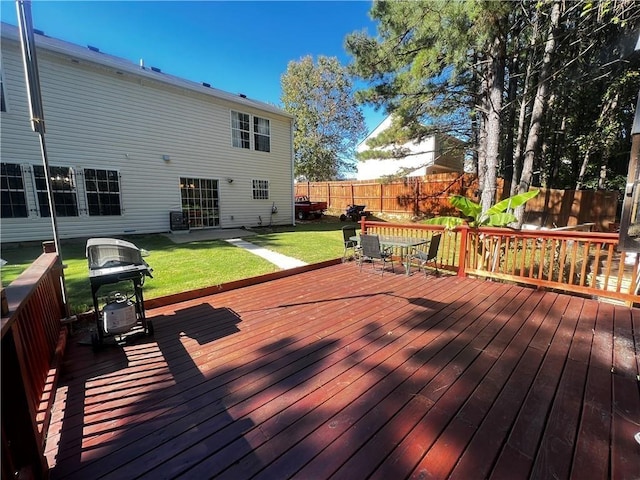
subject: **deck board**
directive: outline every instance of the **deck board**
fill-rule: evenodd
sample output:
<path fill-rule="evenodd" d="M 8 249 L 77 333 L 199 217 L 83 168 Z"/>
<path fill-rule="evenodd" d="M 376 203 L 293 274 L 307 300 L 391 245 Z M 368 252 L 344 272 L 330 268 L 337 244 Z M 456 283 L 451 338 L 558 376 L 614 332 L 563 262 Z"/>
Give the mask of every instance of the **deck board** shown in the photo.
<path fill-rule="evenodd" d="M 155 326 L 154 338 L 132 335 L 126 344 L 108 347 L 97 353 L 71 339 L 54 405 L 46 449 L 52 479 L 75 478 L 261 478 L 344 479 L 377 478 L 564 478 L 632 478 L 640 476 L 637 446 L 629 436 L 640 413 L 637 348 L 638 311 L 585 299 L 517 286 L 466 278 L 385 272 L 384 277 L 348 262 L 147 311 Z"/>

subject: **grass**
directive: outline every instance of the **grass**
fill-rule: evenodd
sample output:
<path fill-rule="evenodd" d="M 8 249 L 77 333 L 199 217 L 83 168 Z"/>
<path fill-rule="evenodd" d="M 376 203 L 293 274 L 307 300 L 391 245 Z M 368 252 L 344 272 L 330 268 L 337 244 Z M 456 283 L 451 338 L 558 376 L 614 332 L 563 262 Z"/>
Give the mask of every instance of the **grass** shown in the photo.
<path fill-rule="evenodd" d="M 220 240 L 202 241 L 183 244 L 175 244 L 165 236 L 157 234 L 121 237 L 150 252 L 146 260 L 153 269 L 153 278 L 146 278 L 144 289 L 145 298 L 154 298 L 176 293 L 220 284 L 277 271 L 278 267 L 258 256 Z M 344 224 L 329 220 L 300 223 L 295 227 L 276 227 L 259 229 L 256 235 L 245 238 L 250 242 L 309 263 L 315 263 L 341 257 L 343 252 L 341 228 Z M 61 244 L 69 302 L 73 313 L 80 313 L 92 309 L 92 303 L 85 250 L 86 240 L 67 240 Z M 42 246 L 35 245 L 16 248 L 3 246 L 1 256 L 8 262 L 1 270 L 2 285 L 7 285 L 16 278 L 42 253 Z M 130 282 L 100 288 L 100 295 L 105 296 L 114 291 L 128 291 Z"/>

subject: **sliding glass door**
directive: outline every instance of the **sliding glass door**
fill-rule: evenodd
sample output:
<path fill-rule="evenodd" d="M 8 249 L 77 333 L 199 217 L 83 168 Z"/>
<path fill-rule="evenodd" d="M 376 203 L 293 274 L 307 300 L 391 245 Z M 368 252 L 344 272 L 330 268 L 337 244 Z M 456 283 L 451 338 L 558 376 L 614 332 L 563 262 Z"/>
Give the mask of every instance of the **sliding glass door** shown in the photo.
<path fill-rule="evenodd" d="M 188 220 L 190 229 L 214 227 L 219 226 L 219 197 L 218 180 L 186 177 L 180 177 L 180 187 L 182 206 L 183 212 Z"/>

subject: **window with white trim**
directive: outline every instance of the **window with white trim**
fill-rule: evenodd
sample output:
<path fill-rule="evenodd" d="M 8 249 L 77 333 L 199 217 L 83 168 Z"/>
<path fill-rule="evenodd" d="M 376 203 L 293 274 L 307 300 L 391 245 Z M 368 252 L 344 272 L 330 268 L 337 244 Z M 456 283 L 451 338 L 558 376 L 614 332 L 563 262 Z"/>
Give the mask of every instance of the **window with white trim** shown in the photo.
<path fill-rule="evenodd" d="M 6 107 L 5 92 L 3 76 L 1 72 L 0 73 L 0 112 L 7 112 Z"/>
<path fill-rule="evenodd" d="M 121 215 L 120 181 L 118 172 L 114 170 L 96 169 L 84 169 L 85 184 L 88 212 L 89 216 L 116 216 Z"/>
<path fill-rule="evenodd" d="M 253 116 L 254 136 L 254 149 L 258 151 L 270 152 L 270 120 Z"/>
<path fill-rule="evenodd" d="M 51 178 L 51 186 L 56 216 L 78 216 L 78 208 L 75 176 L 72 168 L 66 167 L 49 167 Z M 33 169 L 35 184 L 41 218 L 50 216 L 45 173 L 43 165 L 34 165 Z"/>
<path fill-rule="evenodd" d="M 249 149 L 250 147 L 250 116 L 244 113 L 233 111 L 231 112 L 232 124 L 232 143 L 234 147 Z"/>
<path fill-rule="evenodd" d="M 28 217 L 28 212 L 25 193 L 23 173 L 20 165 L 12 163 L 0 163 L 0 189 L 1 195 L 0 202 L 1 218 L 21 218 Z"/>
<path fill-rule="evenodd" d="M 231 121 L 232 145 L 238 148 L 253 149 L 257 151 L 270 152 L 270 119 L 263 118 L 235 111 L 231 111 Z"/>
<path fill-rule="evenodd" d="M 258 200 L 269 199 L 269 180 L 258 180 L 254 179 L 252 182 L 253 199 Z"/>

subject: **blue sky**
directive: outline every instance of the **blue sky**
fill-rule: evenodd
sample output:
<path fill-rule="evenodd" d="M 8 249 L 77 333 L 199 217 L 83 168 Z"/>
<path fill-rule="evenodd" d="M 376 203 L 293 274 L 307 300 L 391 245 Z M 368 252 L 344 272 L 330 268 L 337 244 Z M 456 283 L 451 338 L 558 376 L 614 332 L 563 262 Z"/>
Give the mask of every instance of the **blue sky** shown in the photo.
<path fill-rule="evenodd" d="M 217 88 L 234 93 L 242 93 L 251 98 L 280 105 L 280 79 L 289 61 L 298 60 L 306 55 L 337 56 L 344 65 L 351 61 L 343 46 L 346 34 L 364 29 L 372 36 L 377 31 L 368 14 L 371 5 L 370 1 L 216 1 L 208 2 L 186 1 L 55 1 L 35 0 L 32 4 L 32 15 L 35 28 L 43 31 L 46 35 L 84 46 L 89 45 L 97 47 L 103 52 L 130 60 L 137 64 L 141 58 L 146 66 L 158 67 L 164 72 L 198 82 L 206 82 Z M 15 1 L 1 0 L 0 4 L 2 21 L 17 25 Z M 368 130 L 372 130 L 384 119 L 384 112 L 363 107 Z"/>

